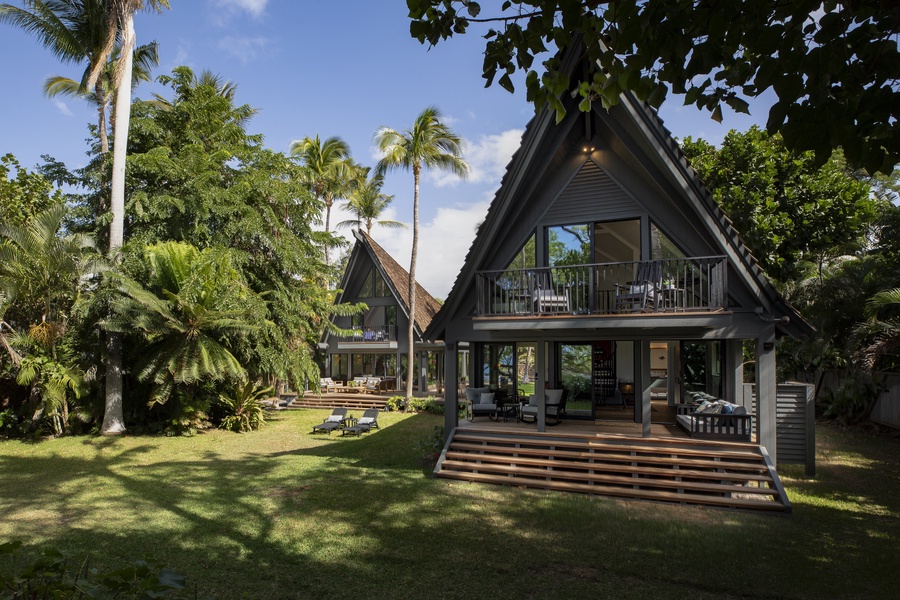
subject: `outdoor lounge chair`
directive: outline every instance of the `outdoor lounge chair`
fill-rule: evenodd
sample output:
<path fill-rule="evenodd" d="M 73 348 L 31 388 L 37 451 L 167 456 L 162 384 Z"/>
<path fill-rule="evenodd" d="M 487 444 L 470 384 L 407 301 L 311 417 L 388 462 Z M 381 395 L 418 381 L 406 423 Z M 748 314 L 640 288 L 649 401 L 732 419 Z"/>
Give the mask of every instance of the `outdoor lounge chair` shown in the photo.
<path fill-rule="evenodd" d="M 376 428 L 380 428 L 377 422 L 378 409 L 367 409 L 358 420 L 351 419 L 351 425 L 342 428 L 341 431 L 342 436 L 355 434 L 358 438 L 363 433 L 369 432 L 372 427 Z"/>
<path fill-rule="evenodd" d="M 657 303 L 657 297 L 659 293 L 661 273 L 661 263 L 657 261 L 639 262 L 635 269 L 634 278 L 630 284 L 625 286 L 616 284 L 617 291 L 615 302 L 615 312 L 641 312 L 655 307 Z"/>
<path fill-rule="evenodd" d="M 565 413 L 565 406 L 568 394 L 568 390 L 560 390 L 552 389 L 546 391 L 546 421 L 548 425 L 556 425 L 560 423 L 562 415 Z"/>
<path fill-rule="evenodd" d="M 331 431 L 341 428 L 345 422 L 347 417 L 348 408 L 335 408 L 330 416 L 325 419 L 323 423 L 313 426 L 313 434 L 317 431 L 322 431 L 327 433 L 330 435 Z"/>
<path fill-rule="evenodd" d="M 546 271 L 539 271 L 534 274 L 533 288 L 531 293 L 531 297 L 535 313 L 561 313 L 570 312 L 570 301 L 567 288 L 562 294 L 555 287 L 550 273 Z"/>
<path fill-rule="evenodd" d="M 545 412 L 546 423 L 550 425 L 560 424 L 561 420 L 561 416 L 565 411 L 565 404 L 568 394 L 567 390 L 546 389 L 545 392 L 546 403 L 545 407 L 546 413 Z M 520 410 L 520 418 L 523 422 L 536 423 L 539 415 L 539 408 L 536 395 L 530 395 L 527 404 L 523 405 Z"/>
<path fill-rule="evenodd" d="M 330 376 L 325 378 L 320 378 L 320 382 L 319 384 L 321 392 L 328 393 L 329 391 L 333 392 L 337 392 L 337 387 L 335 383 Z"/>

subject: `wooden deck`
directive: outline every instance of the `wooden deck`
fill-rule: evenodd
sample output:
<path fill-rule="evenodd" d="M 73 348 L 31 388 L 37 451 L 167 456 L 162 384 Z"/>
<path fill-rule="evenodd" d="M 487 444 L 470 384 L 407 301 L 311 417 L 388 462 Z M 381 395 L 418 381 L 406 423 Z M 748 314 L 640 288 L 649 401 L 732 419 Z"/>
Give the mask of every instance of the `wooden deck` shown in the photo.
<path fill-rule="evenodd" d="M 362 410 L 372 408 L 385 409 L 388 398 L 396 394 L 396 392 L 366 393 L 324 393 L 318 396 L 313 392 L 307 392 L 304 396 L 294 395 L 286 408 L 292 409 L 299 408 L 320 408 L 324 409 L 343 408 L 358 409 Z M 281 395 L 282 400 L 286 399 L 291 395 Z"/>
<path fill-rule="evenodd" d="M 770 512 L 790 512 L 790 503 L 765 448 L 751 443 L 710 442 L 689 439 L 675 426 L 653 425 L 649 439 L 640 437 L 640 424 L 567 421 L 540 434 L 533 425 L 517 423 L 463 422 L 447 443 L 435 469 L 436 477 L 468 481 L 628 498 Z"/>

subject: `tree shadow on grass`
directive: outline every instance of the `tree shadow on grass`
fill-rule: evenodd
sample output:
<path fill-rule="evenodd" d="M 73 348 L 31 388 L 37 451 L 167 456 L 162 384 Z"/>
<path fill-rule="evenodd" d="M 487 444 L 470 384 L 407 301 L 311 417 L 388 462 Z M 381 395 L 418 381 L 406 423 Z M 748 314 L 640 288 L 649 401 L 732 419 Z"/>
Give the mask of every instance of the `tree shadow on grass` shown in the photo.
<path fill-rule="evenodd" d="M 740 598 L 891 597 L 898 525 L 847 510 L 802 504 L 787 518 L 459 483 L 423 478 L 415 461 L 414 442 L 431 433 L 435 418 L 424 414 L 395 421 L 361 438 L 295 438 L 312 446 L 226 458 L 210 447 L 182 460 L 171 443 L 173 457 L 145 458 L 158 446 L 141 443 L 114 453 L 104 449 L 90 456 L 0 456 L 0 528 L 26 540 L 46 540 L 77 557 L 93 551 L 99 564 L 110 568 L 141 557 L 159 557 L 189 577 L 202 593 L 221 598 L 384 597 L 493 597 Z"/>

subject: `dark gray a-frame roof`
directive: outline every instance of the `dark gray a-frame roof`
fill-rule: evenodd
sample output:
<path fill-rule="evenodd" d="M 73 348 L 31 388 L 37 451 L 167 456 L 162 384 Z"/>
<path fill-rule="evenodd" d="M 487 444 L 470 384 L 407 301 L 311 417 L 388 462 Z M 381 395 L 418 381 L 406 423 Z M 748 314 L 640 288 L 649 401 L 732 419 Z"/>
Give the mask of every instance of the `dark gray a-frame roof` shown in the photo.
<path fill-rule="evenodd" d="M 577 99 L 568 100 L 566 117 L 559 123 L 555 123 L 555 112 L 543 109 L 527 125 L 519 148 L 512 158 L 484 221 L 479 228 L 462 268 L 446 301 L 426 332 L 427 339 L 444 339 L 445 329 L 451 320 L 463 316 L 471 306 L 470 292 L 474 286 L 476 271 L 506 268 L 495 259 L 498 247 L 510 233 L 510 222 L 537 223 L 548 206 L 538 206 L 522 198 L 536 197 L 533 190 L 539 188 L 548 189 L 550 194 L 565 190 L 577 173 L 566 169 L 560 158 L 578 151 L 573 147 L 591 143 L 597 129 L 603 128 L 609 140 L 609 150 L 597 161 L 593 158 L 585 158 L 585 164 L 592 160 L 605 173 L 604 156 L 619 163 L 620 168 L 636 173 L 643 181 L 642 185 L 652 185 L 659 196 L 678 203 L 679 218 L 689 220 L 694 235 L 702 237 L 705 243 L 728 257 L 734 273 L 746 291 L 776 325 L 779 334 L 795 336 L 807 334 L 813 329 L 794 308 L 788 305 L 764 274 L 728 218 L 711 197 L 672 136 L 653 109 L 630 94 L 623 94 L 620 104 L 607 111 L 597 104 L 588 117 L 577 109 Z M 575 51 L 569 51 L 563 61 L 570 73 L 579 67 L 582 57 Z"/>
<path fill-rule="evenodd" d="M 388 285 L 393 296 L 406 316 L 409 317 L 409 272 L 404 268 L 383 248 L 370 236 L 361 231 L 353 230 L 356 241 L 342 279 L 341 288 L 346 289 L 353 274 L 355 265 L 361 260 L 361 256 L 368 257 Z M 423 334 L 442 305 L 416 281 L 415 334 L 423 340 Z M 335 303 L 358 300 L 355 298 L 346 298 L 343 292 L 337 295 Z M 322 337 L 327 340 L 327 332 Z"/>

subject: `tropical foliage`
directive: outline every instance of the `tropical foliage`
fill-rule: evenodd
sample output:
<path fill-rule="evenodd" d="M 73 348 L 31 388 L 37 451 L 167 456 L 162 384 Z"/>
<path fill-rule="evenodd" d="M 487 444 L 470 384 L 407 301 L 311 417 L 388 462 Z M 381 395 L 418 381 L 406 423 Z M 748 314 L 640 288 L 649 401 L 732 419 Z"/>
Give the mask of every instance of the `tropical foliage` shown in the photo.
<path fill-rule="evenodd" d="M 261 401 L 270 396 L 274 391 L 272 387 L 262 387 L 255 381 L 248 381 L 242 385 L 236 386 L 230 394 L 219 394 L 218 403 L 228 413 L 222 418 L 220 428 L 240 433 L 251 431 L 259 428 L 265 421 L 265 408 Z"/>
<path fill-rule="evenodd" d="M 818 167 L 812 152 L 796 155 L 787 150 L 781 135 L 770 135 L 755 126 L 745 132 L 730 131 L 719 148 L 701 140 L 685 139 L 682 143 L 683 150 L 717 202 L 729 217 L 769 277 L 781 282 L 794 280 L 801 276 L 806 264 L 819 271 L 829 261 L 841 256 L 857 254 L 865 247 L 870 226 L 877 214 L 877 201 L 870 197 L 869 186 L 848 173 L 844 165 L 835 158 Z"/>
<path fill-rule="evenodd" d="M 849 161 L 870 171 L 890 172 L 900 160 L 900 127 L 895 110 L 900 102 L 900 60 L 896 40 L 900 27 L 896 12 L 877 0 L 855 2 L 756 0 L 729 0 L 710 3 L 693 0 L 645 0 L 638 2 L 608 2 L 597 0 L 509 0 L 482 13 L 480 4 L 472 0 L 409 0 L 410 34 L 420 42 L 432 45 L 467 32 L 471 25 L 486 26 L 483 78 L 514 92 L 513 74 L 523 70 L 528 99 L 539 109 L 546 105 L 557 111 L 557 120 L 565 114 L 563 98 L 573 95 L 581 98 L 579 109 L 586 112 L 598 101 L 605 108 L 618 104 L 622 90 L 634 92 L 638 98 L 658 108 L 670 91 L 684 96 L 684 103 L 710 111 L 713 119 L 721 122 L 723 104 L 738 112 L 748 112 L 747 100 L 768 93 L 778 98 L 768 113 L 767 131 L 781 133 L 789 150 L 814 151 L 817 164 L 823 164 L 837 147 L 843 148 Z M 570 77 L 561 61 L 551 54 L 575 44 L 584 45 L 586 70 Z"/>

